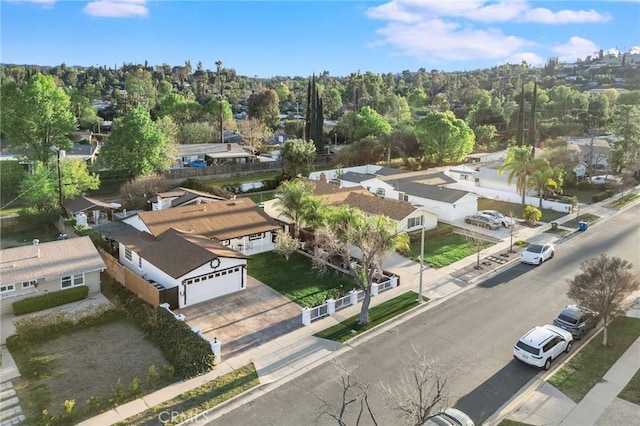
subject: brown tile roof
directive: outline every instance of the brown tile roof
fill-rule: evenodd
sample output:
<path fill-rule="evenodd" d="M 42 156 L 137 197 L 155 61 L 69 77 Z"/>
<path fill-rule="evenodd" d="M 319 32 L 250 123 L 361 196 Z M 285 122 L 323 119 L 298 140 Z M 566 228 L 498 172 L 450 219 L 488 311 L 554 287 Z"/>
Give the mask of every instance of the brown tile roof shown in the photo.
<path fill-rule="evenodd" d="M 242 199 L 223 201 L 178 207 L 156 211 L 149 211 L 137 213 L 139 217 L 149 229 L 152 235 L 157 236 L 172 228 L 186 233 L 203 235 L 208 238 L 214 238 L 221 241 L 279 229 L 277 222 L 270 217 L 249 198 L 240 198 Z"/>
<path fill-rule="evenodd" d="M 365 188 L 359 187 L 340 187 L 339 183 L 316 181 L 312 181 L 315 185 L 313 195 L 319 198 L 328 204 L 340 203 L 352 193 L 368 194 L 369 192 Z"/>
<path fill-rule="evenodd" d="M 116 237 L 117 241 L 127 246 L 145 260 L 154 265 L 172 277 L 178 278 L 218 257 L 246 259 L 248 257 L 234 250 L 204 236 L 179 232 L 174 229 L 169 229 L 156 238 L 145 232 L 140 232 Z"/>
<path fill-rule="evenodd" d="M 371 215 L 375 215 L 386 216 L 397 221 L 402 220 L 418 209 L 407 202 L 379 197 L 372 194 L 370 195 L 352 192 L 341 203 L 360 210 Z"/>
<path fill-rule="evenodd" d="M 64 276 L 101 270 L 105 268 L 105 264 L 91 240 L 88 236 L 81 237 L 11 248 L 0 250 L 0 284 L 12 284 L 41 279 L 50 280 L 57 279 Z"/>

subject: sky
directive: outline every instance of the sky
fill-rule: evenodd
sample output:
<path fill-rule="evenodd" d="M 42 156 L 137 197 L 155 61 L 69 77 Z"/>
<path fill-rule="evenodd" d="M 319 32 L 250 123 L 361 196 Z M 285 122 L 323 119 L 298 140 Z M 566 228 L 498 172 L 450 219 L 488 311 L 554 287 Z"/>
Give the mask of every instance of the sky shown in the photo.
<path fill-rule="evenodd" d="M 306 1 L 132 0 L 0 0 L 0 63 L 120 67 L 124 63 L 138 63 L 182 65 L 189 59 L 194 70 L 200 60 L 205 69 L 216 70 L 215 62 L 221 60 L 223 68 L 233 68 L 238 75 L 268 78 L 276 76 L 304 77 L 328 71 L 331 76 L 347 76 L 354 72 L 393 73 L 418 70 L 465 71 L 524 61 L 533 66 L 541 66 L 552 56 L 570 64 L 602 50 L 608 52 L 640 51 L 640 0 L 563 0 L 394 0 L 390 1 L 344 0 Z"/>

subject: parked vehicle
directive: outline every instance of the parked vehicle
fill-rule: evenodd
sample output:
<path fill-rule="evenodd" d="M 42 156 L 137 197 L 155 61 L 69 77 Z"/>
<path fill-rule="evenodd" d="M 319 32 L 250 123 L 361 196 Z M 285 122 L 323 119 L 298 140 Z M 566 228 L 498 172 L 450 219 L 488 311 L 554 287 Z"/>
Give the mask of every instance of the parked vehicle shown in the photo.
<path fill-rule="evenodd" d="M 491 217 L 486 215 L 480 214 L 476 214 L 465 217 L 465 223 L 474 225 L 493 230 L 497 229 L 501 225 L 498 221 Z"/>
<path fill-rule="evenodd" d="M 207 166 L 206 162 L 203 160 L 192 160 L 194 161 L 190 161 L 188 164 L 189 167 L 201 167 L 203 168 Z"/>
<path fill-rule="evenodd" d="M 482 210 L 477 213 L 489 216 L 493 218 L 497 221 L 504 227 L 509 227 L 514 225 L 515 221 L 510 217 L 504 215 L 500 212 L 495 210 Z"/>
<path fill-rule="evenodd" d="M 591 177 L 591 183 L 595 185 L 602 185 L 607 183 L 608 182 L 608 178 L 606 176 L 598 175 L 600 176 L 595 176 Z"/>
<path fill-rule="evenodd" d="M 554 256 L 555 250 L 553 244 L 531 244 L 521 253 L 520 260 L 522 263 L 526 263 L 536 265 L 541 265 L 544 261 L 552 259 Z"/>
<path fill-rule="evenodd" d="M 598 320 L 598 313 L 576 305 L 567 305 L 554 320 L 554 325 L 559 327 L 571 333 L 576 340 L 580 340 L 589 330 L 596 327 Z"/>
<path fill-rule="evenodd" d="M 454 408 L 446 408 L 445 410 L 430 417 L 426 421 L 422 426 L 475 426 L 473 421 L 468 415 L 461 411 Z"/>
<path fill-rule="evenodd" d="M 546 325 L 535 327 L 521 337 L 514 347 L 513 354 L 516 359 L 530 365 L 548 370 L 553 360 L 557 358 L 562 352 L 569 352 L 572 346 L 573 338 L 571 333 L 563 329 L 553 325 Z"/>

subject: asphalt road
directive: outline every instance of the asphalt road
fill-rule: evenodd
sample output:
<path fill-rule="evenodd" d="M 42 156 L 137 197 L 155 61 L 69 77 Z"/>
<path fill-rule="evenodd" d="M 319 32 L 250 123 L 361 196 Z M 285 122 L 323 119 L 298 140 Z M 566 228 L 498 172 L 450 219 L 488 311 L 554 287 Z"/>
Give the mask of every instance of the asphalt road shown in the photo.
<path fill-rule="evenodd" d="M 369 385 L 369 399 L 379 425 L 401 425 L 396 412 L 387 408 L 381 386 L 398 387 L 402 371 L 408 369 L 404 361 L 410 359 L 413 348 L 438 359 L 446 372 L 449 390 L 449 405 L 467 412 L 478 425 L 485 420 L 540 371 L 517 362 L 512 356 L 512 348 L 517 339 L 533 326 L 552 322 L 554 317 L 569 301 L 565 295 L 568 285 L 566 281 L 578 272 L 581 261 L 603 252 L 626 259 L 633 263 L 636 273 L 640 274 L 640 206 L 636 206 L 557 246 L 554 259 L 538 267 L 520 264 L 397 326 L 361 344 L 337 358 L 343 365 L 352 370 L 361 382 Z M 298 425 L 306 424 L 335 425 L 335 420 L 321 414 L 324 400 L 337 409 L 341 390 L 335 363 L 328 362 L 207 424 L 231 426 Z M 369 420 L 362 420 L 359 425 L 374 424 Z M 352 416 L 349 425 L 356 424 Z M 567 355 L 562 355 L 556 364 Z"/>

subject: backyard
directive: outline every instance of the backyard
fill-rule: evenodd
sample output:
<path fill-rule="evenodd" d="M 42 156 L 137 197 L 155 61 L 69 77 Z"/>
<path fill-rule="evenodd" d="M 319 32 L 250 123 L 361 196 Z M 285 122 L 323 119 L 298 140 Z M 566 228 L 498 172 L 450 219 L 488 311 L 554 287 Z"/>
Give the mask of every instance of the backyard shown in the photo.
<path fill-rule="evenodd" d="M 0 249 L 2 249 L 20 246 L 32 244 L 33 240 L 38 239 L 40 243 L 48 242 L 58 240 L 59 232 L 55 227 L 50 226 L 48 227 L 41 227 L 18 232 L 2 232 L 2 237 L 0 240 Z"/>

